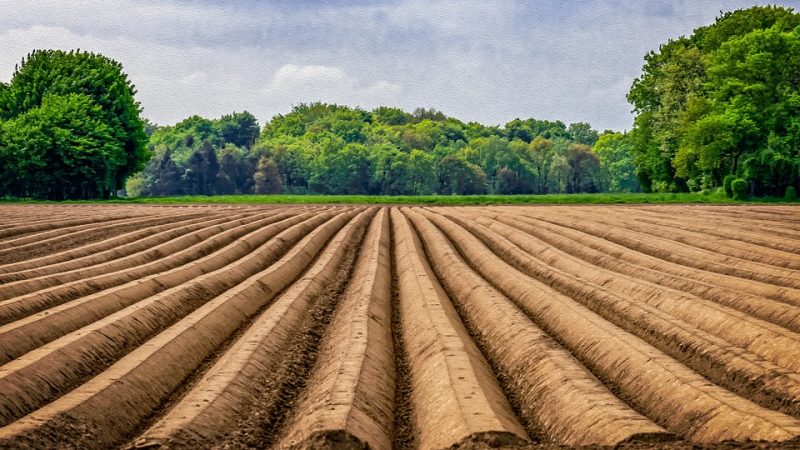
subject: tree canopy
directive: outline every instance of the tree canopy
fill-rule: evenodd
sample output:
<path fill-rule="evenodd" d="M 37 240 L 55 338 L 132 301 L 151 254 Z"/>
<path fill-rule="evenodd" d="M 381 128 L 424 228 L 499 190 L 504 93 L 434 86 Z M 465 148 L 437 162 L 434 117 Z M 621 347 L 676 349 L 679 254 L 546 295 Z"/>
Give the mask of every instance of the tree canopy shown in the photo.
<path fill-rule="evenodd" d="M 108 197 L 123 187 L 127 177 L 141 169 L 149 156 L 146 146 L 147 138 L 138 103 L 134 100 L 135 90 L 117 62 L 98 54 L 78 51 L 37 50 L 28 55 L 16 69 L 9 84 L 0 84 L 0 118 L 3 122 L 0 133 L 0 179 L 0 194 L 53 199 Z"/>
<path fill-rule="evenodd" d="M 671 40 L 646 56 L 642 75 L 635 81 L 628 96 L 637 113 L 631 139 L 638 175 L 645 189 L 657 191 L 675 191 L 698 190 L 721 186 L 723 179 L 730 174 L 748 181 L 752 192 L 758 195 L 782 195 L 787 186 L 797 186 L 800 179 L 799 113 L 800 108 L 800 15 L 788 8 L 765 6 L 725 13 L 713 24 L 697 29 L 692 36 Z"/>
<path fill-rule="evenodd" d="M 590 147 L 598 142 L 598 132 L 585 123 L 565 124 L 559 121 L 517 119 L 501 127 L 462 122 L 433 109 L 419 108 L 410 113 L 397 108 L 380 107 L 371 111 L 334 104 L 313 103 L 296 105 L 290 113 L 274 116 L 259 133 L 249 113 L 232 114 L 218 119 L 209 119 L 193 116 L 173 126 L 157 127 L 150 138 L 150 146 L 155 156 L 144 171 L 131 182 L 132 192 L 138 195 L 201 194 L 228 194 L 261 192 L 406 195 L 445 194 L 595 192 L 610 189 L 637 190 L 636 181 L 631 179 L 619 156 L 609 156 L 608 161 L 617 168 L 605 168 L 603 160 Z M 618 175 L 627 179 L 610 182 Z M 215 159 L 207 149 L 214 148 Z M 228 134 L 228 129 L 241 130 Z M 219 163 L 207 165 L 212 159 Z"/>

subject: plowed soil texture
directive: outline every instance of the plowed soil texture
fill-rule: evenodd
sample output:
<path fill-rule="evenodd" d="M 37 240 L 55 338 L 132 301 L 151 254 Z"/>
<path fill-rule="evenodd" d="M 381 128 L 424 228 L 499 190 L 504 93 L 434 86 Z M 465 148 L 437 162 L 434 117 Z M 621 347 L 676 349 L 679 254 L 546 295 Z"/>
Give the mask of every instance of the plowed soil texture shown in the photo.
<path fill-rule="evenodd" d="M 800 448 L 800 207 L 679 205 L 438 207 L 341 205 L 6 205 L 0 205 L 0 448 L 125 449 L 271 448 L 282 449 L 743 449 Z"/>

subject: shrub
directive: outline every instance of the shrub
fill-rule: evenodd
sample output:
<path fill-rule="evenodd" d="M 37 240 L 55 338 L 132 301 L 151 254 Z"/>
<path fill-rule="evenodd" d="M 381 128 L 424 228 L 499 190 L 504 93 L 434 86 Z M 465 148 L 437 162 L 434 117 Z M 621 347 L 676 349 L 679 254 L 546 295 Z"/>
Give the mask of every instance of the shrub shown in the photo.
<path fill-rule="evenodd" d="M 796 201 L 797 199 L 796 190 L 794 186 L 788 186 L 786 189 L 784 198 L 788 201 Z"/>
<path fill-rule="evenodd" d="M 735 175 L 731 174 L 724 176 L 723 183 L 723 187 L 728 198 L 733 197 L 732 182 L 736 179 Z"/>
<path fill-rule="evenodd" d="M 746 200 L 748 196 L 747 189 L 748 191 L 748 184 L 746 180 L 742 179 L 736 179 L 732 181 L 731 186 L 732 193 L 735 200 Z"/>

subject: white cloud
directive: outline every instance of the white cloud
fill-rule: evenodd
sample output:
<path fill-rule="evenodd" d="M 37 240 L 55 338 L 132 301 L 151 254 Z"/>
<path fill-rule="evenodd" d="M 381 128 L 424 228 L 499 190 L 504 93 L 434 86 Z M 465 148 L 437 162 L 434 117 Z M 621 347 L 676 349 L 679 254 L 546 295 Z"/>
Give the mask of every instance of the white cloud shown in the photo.
<path fill-rule="evenodd" d="M 180 78 L 180 82 L 184 84 L 200 87 L 203 87 L 209 84 L 210 80 L 207 72 L 203 71 L 198 71 L 189 74 Z"/>
<path fill-rule="evenodd" d="M 265 90 L 266 95 L 284 94 L 293 95 L 297 94 L 303 96 L 310 94 L 316 96 L 336 96 L 341 95 L 343 91 L 349 90 L 352 84 L 341 68 L 322 65 L 309 65 L 300 67 L 294 64 L 286 64 L 277 70 L 272 81 Z"/>
<path fill-rule="evenodd" d="M 367 108 L 371 108 L 383 104 L 393 104 L 400 100 L 402 89 L 399 85 L 383 80 L 367 84 L 362 84 L 355 78 L 346 74 L 344 70 L 338 67 L 322 65 L 310 65 L 300 66 L 293 64 L 286 64 L 279 68 L 275 73 L 272 80 L 261 92 L 264 100 L 281 104 L 319 101 L 362 106 Z"/>
<path fill-rule="evenodd" d="M 298 103 L 321 100 L 371 108 L 385 103 L 410 110 L 418 106 L 435 107 L 459 118 L 499 125 L 517 116 L 591 122 L 596 128 L 629 129 L 632 117 L 625 96 L 631 80 L 641 72 L 642 56 L 669 38 L 689 33 L 698 26 L 712 22 L 721 9 L 729 10 L 754 4 L 747 0 L 686 0 L 514 1 L 401 0 L 376 2 L 262 2 L 254 0 L 233 0 L 225 2 L 168 0 L 5 0 L 0 21 L 0 81 L 8 81 L 21 58 L 34 48 L 84 49 L 99 52 L 120 61 L 136 87 L 146 116 L 161 124 L 173 123 L 193 114 L 211 117 L 246 109 L 264 121 Z M 783 3 L 800 7 L 796 0 Z"/>

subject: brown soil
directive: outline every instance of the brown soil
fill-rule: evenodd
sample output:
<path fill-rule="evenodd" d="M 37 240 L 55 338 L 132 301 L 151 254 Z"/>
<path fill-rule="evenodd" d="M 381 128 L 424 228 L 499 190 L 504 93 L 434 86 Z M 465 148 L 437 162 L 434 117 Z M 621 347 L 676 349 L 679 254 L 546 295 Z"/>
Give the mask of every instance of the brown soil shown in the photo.
<path fill-rule="evenodd" d="M 412 388 L 409 376 L 409 363 L 405 348 L 400 320 L 399 308 L 397 268 L 395 262 L 395 236 L 390 234 L 390 250 L 392 282 L 392 314 L 391 318 L 393 342 L 395 353 L 395 415 L 393 427 L 393 447 L 397 450 L 410 450 L 415 448 L 415 432 L 412 418 L 411 393 Z"/>
<path fill-rule="evenodd" d="M 217 388 L 219 378 L 214 379 L 215 371 L 225 368 L 224 363 L 238 359 L 239 343 L 252 341 L 251 335 L 259 333 L 258 327 L 264 325 L 264 320 L 272 311 L 273 307 L 287 296 L 293 299 L 298 296 L 310 296 L 310 302 L 319 307 L 324 298 L 331 298 L 336 289 L 320 289 L 310 284 L 302 286 L 312 271 L 318 274 L 332 267 L 335 280 L 348 280 L 353 258 L 358 249 L 363 222 L 356 219 L 345 227 L 329 244 L 329 248 L 315 257 L 297 283 L 275 295 L 275 300 L 265 305 L 254 314 L 255 319 L 246 327 L 242 327 L 211 355 L 183 386 L 176 391 L 133 435 L 138 437 L 132 440 L 132 447 L 137 449 L 167 447 L 194 447 L 214 441 L 219 445 L 231 445 L 237 438 L 247 434 L 245 429 L 233 431 L 227 430 L 230 425 L 220 429 L 221 433 L 202 436 L 192 432 L 187 425 L 197 425 L 184 421 L 180 416 L 187 401 L 192 403 L 194 395 L 209 388 Z M 289 380 L 297 375 L 281 376 L 288 364 L 287 355 L 300 355 L 304 352 L 283 350 L 266 370 L 255 371 L 244 365 L 247 370 L 243 375 L 248 377 L 247 390 L 243 393 L 248 399 L 237 408 L 224 408 L 210 414 L 210 420 L 218 419 L 217 423 L 237 422 L 241 427 L 243 414 L 231 417 L 221 417 L 246 410 L 248 417 L 263 418 L 263 412 L 255 410 L 257 403 L 254 398 L 266 396 L 266 385 L 277 379 Z M 325 316 L 311 309 L 303 326 L 307 326 L 314 317 Z M 330 258 L 329 252 L 332 245 L 341 253 Z M 168 431 L 159 430 L 159 425 L 165 425 Z M 178 428 L 169 428 L 171 422 L 175 422 Z M 255 359 L 251 353 L 250 359 Z"/>
<path fill-rule="evenodd" d="M 284 425 L 290 417 L 298 399 L 314 366 L 319 347 L 332 316 L 346 288 L 358 254 L 358 247 L 348 249 L 335 282 L 327 286 L 325 290 L 313 303 L 308 317 L 294 333 L 290 346 L 282 360 L 262 377 L 251 381 L 259 387 L 260 392 L 254 398 L 248 412 L 242 415 L 235 428 L 217 445 L 221 448 L 232 449 L 255 448 L 267 448 L 276 442 Z"/>
<path fill-rule="evenodd" d="M 209 205 L 169 206 L 125 205 L 1 205 L 0 210 L 0 448 L 134 448 L 451 449 L 800 449 L 800 217 L 799 206 L 628 205 L 624 206 L 404 207 Z"/>

